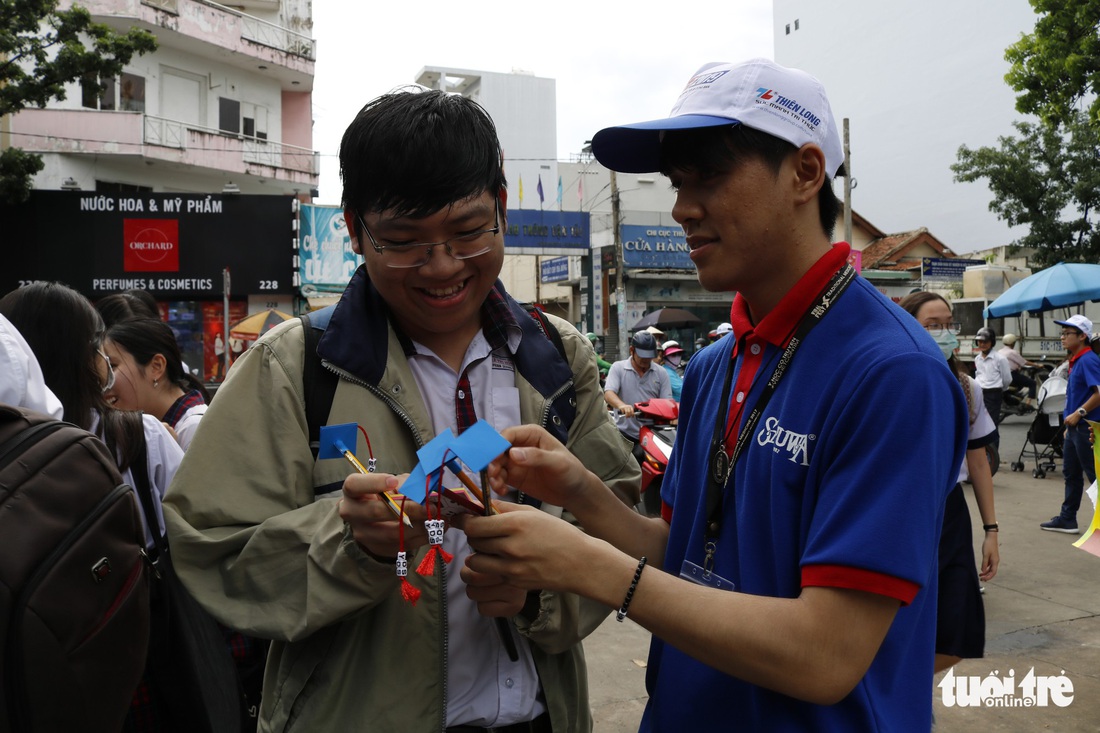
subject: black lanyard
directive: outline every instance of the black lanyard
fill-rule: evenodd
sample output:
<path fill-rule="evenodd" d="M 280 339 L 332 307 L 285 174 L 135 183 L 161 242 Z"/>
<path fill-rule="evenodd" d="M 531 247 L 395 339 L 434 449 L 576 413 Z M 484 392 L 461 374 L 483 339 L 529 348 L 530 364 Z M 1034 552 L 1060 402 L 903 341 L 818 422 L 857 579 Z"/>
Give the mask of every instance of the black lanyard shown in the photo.
<path fill-rule="evenodd" d="M 790 340 L 739 433 L 732 455 L 726 453 L 725 446 L 724 429 L 729 418 L 729 398 L 734 370 L 732 357 L 727 367 L 720 404 L 725 406 L 725 411 L 720 411 L 716 419 L 709 463 L 707 499 L 707 522 L 705 534 L 708 545 L 707 556 L 714 554 L 711 546 L 719 536 L 722 518 L 722 500 L 735 465 L 779 383 L 785 374 L 796 352 L 808 334 L 822 319 L 832 305 L 854 279 L 856 271 L 846 263 L 832 278 L 818 297 L 817 301 L 800 320 L 795 334 Z"/>

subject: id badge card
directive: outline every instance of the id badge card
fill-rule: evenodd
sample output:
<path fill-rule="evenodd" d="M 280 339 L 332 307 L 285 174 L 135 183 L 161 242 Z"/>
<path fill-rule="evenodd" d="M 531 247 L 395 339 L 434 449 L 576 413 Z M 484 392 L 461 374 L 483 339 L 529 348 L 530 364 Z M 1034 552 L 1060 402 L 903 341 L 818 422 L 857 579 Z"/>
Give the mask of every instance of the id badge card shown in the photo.
<path fill-rule="evenodd" d="M 679 576 L 683 579 L 687 580 L 696 584 L 716 588 L 722 590 L 735 591 L 735 584 L 719 575 L 703 568 L 703 567 L 685 559 L 682 564 Z"/>

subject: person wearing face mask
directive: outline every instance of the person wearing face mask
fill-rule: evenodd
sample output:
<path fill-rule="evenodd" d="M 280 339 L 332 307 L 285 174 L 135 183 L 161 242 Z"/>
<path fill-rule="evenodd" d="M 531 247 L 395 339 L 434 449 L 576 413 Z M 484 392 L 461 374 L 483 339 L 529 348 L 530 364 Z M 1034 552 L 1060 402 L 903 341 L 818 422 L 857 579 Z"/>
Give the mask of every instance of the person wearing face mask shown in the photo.
<path fill-rule="evenodd" d="M 996 575 L 999 563 L 999 529 L 996 518 L 991 471 L 985 448 L 996 434 L 996 427 L 984 404 L 981 387 L 963 371 L 956 358 L 958 323 L 954 322 L 950 304 L 939 295 L 927 291 L 908 294 L 899 304 L 925 328 L 940 347 L 951 369 L 958 377 L 968 402 L 970 421 L 966 458 L 962 465 L 957 483 L 946 499 L 939 551 L 939 586 L 935 665 L 935 673 L 945 670 L 963 658 L 981 658 L 984 653 L 985 620 L 980 583 L 989 581 Z M 970 481 L 985 533 L 980 568 L 976 568 L 971 529 L 971 519 L 962 489 L 962 482 Z"/>
<path fill-rule="evenodd" d="M 663 343 L 658 350 L 655 362 L 662 366 L 669 376 L 673 399 L 679 402 L 683 383 L 683 364 L 682 360 L 683 350 L 675 340 L 668 340 Z"/>

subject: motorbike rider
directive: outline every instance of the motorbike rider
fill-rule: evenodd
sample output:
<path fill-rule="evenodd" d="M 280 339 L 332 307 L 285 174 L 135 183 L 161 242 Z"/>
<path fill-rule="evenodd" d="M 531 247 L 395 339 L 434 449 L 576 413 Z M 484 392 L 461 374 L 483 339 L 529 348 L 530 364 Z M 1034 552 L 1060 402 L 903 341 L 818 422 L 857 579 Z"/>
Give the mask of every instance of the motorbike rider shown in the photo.
<path fill-rule="evenodd" d="M 683 384 L 682 372 L 683 368 L 682 358 L 683 350 L 675 340 L 669 340 L 659 346 L 655 360 L 668 374 L 672 392 L 672 399 L 679 402 Z"/>
<path fill-rule="evenodd" d="M 651 333 L 640 331 L 632 336 L 629 348 L 629 358 L 614 362 L 609 370 L 604 393 L 605 400 L 612 409 L 617 411 L 614 415 L 614 420 L 620 431 L 636 446 L 641 425 L 635 416 L 634 404 L 654 398 L 672 398 L 672 390 L 667 372 L 662 368 L 653 368 L 653 362 L 657 355 L 657 342 Z"/>
<path fill-rule="evenodd" d="M 1027 395 L 1023 403 L 1028 407 L 1033 407 L 1036 395 L 1036 380 L 1021 371 L 1022 367 L 1042 368 L 1040 364 L 1026 359 L 1014 348 L 1018 338 L 1015 334 L 1009 333 L 1004 336 L 1003 341 L 1004 345 L 998 352 L 1009 363 L 1011 374 L 1011 388 L 1026 388 Z"/>

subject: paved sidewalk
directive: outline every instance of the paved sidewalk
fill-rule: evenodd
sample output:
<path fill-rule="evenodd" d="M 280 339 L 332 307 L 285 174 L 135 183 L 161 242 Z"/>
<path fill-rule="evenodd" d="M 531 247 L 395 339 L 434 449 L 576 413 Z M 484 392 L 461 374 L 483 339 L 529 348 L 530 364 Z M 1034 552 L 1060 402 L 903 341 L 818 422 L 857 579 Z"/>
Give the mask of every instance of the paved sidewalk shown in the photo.
<path fill-rule="evenodd" d="M 1057 513 L 1064 492 L 1060 468 L 1043 479 L 1032 478 L 1033 461 L 1025 460 L 1025 472 L 1011 472 L 1008 465 L 1018 457 L 1028 420 L 1015 417 L 1002 426 L 1002 468 L 994 478 L 1001 545 L 1001 565 L 997 576 L 986 587 L 987 642 L 985 659 L 963 661 L 953 669 L 957 684 L 961 678 L 1001 679 L 1012 676 L 1018 689 L 1029 671 L 1041 682 L 1058 682 L 1052 678 L 1063 676 L 1072 684 L 1073 701 L 1063 708 L 1049 702 L 1045 707 L 949 707 L 944 704 L 943 691 L 936 685 L 944 675 L 929 681 L 929 694 L 937 722 L 936 733 L 987 731 L 1022 733 L 1041 730 L 1092 733 L 1100 731 L 1100 558 L 1071 546 L 1078 536 L 1042 531 L 1038 525 Z M 643 682 L 650 634 L 629 620 L 619 624 L 612 615 L 586 643 L 596 733 L 634 733 L 647 699 Z M 1085 497 L 1078 519 L 1083 532 L 1091 519 L 1092 503 Z M 980 540 L 982 533 L 971 490 L 965 488 L 975 526 L 975 539 Z"/>

